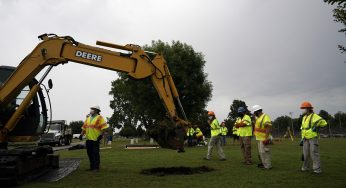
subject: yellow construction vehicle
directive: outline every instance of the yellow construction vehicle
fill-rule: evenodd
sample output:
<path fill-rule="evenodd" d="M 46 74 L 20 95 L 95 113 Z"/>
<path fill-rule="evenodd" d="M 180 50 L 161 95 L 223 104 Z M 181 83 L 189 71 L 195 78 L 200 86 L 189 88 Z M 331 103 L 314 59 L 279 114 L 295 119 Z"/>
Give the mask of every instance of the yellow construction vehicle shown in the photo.
<path fill-rule="evenodd" d="M 25 175 L 33 171 L 37 171 L 55 162 L 48 160 L 57 158 L 51 156 L 52 148 L 48 146 L 39 146 L 8 148 L 8 142 L 30 142 L 37 141 L 45 129 L 47 122 L 47 109 L 44 95 L 41 86 L 43 81 L 53 67 L 62 64 L 68 63 L 69 61 L 110 70 L 127 73 L 129 77 L 136 79 L 142 79 L 150 77 L 163 103 L 172 122 L 172 126 L 164 127 L 160 130 L 156 138 L 161 147 L 167 148 L 178 149 L 183 147 L 183 138 L 179 135 L 185 135 L 186 128 L 189 123 L 188 122 L 182 106 L 180 102 L 178 93 L 173 80 L 163 56 L 159 54 L 145 51 L 136 45 L 130 44 L 124 46 L 105 42 L 97 41 L 96 44 L 105 47 L 118 49 L 118 51 L 109 50 L 104 48 L 96 47 L 83 44 L 76 41 L 71 36 L 58 36 L 54 34 L 45 34 L 38 36 L 42 41 L 35 48 L 16 68 L 3 66 L 0 67 L 0 180 L 19 180 Z M 44 67 L 48 67 L 39 82 L 34 78 Z M 178 104 L 184 119 L 180 118 L 178 115 L 175 104 Z M 52 87 L 51 79 L 48 86 Z"/>

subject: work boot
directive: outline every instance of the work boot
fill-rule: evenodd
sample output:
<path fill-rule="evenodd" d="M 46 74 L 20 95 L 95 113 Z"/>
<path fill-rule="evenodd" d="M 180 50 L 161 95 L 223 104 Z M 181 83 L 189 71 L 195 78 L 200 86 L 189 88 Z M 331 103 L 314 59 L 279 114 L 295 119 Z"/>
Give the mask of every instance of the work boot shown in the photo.
<path fill-rule="evenodd" d="M 302 167 L 301 170 L 301 172 L 305 172 L 309 171 L 309 169 Z"/>
<path fill-rule="evenodd" d="M 226 158 L 221 158 L 220 161 L 226 161 Z"/>
<path fill-rule="evenodd" d="M 313 173 L 316 174 L 321 174 L 323 172 L 320 170 L 314 170 Z"/>
<path fill-rule="evenodd" d="M 259 168 L 264 168 L 264 165 L 261 163 L 256 166 Z"/>
<path fill-rule="evenodd" d="M 209 162 L 210 158 L 205 157 L 202 159 L 207 160 L 208 160 Z"/>

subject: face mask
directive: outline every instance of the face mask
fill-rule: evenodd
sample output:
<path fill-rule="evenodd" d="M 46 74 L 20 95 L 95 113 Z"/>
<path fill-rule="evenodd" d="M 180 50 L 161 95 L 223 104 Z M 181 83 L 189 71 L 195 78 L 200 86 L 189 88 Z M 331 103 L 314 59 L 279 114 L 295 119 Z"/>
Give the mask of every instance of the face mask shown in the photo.
<path fill-rule="evenodd" d="M 304 115 L 308 113 L 308 109 L 302 109 L 302 114 Z"/>
<path fill-rule="evenodd" d="M 208 118 L 210 121 L 213 117 L 212 116 L 208 116 Z"/>
<path fill-rule="evenodd" d="M 94 115 L 95 114 L 95 110 L 91 109 L 90 112 L 91 115 Z"/>

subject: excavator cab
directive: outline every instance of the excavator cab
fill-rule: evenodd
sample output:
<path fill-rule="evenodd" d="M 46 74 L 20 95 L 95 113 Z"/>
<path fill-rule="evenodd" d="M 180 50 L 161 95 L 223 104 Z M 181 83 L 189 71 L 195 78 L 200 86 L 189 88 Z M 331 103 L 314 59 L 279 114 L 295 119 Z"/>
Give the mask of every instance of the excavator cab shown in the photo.
<path fill-rule="evenodd" d="M 8 133 L 8 138 L 10 142 L 26 142 L 37 141 L 45 129 L 47 124 L 47 108 L 44 95 L 41 88 L 33 99 L 30 104 L 25 110 L 23 114 L 16 127 L 12 131 Z M 22 89 L 18 96 L 5 106 L 0 107 L 0 128 L 2 128 L 13 114 L 29 91 L 32 86 L 37 83 L 37 79 L 33 79 L 29 84 Z M 0 66 L 0 85 L 2 85 L 10 76 L 15 69 L 15 67 L 4 66 Z"/>

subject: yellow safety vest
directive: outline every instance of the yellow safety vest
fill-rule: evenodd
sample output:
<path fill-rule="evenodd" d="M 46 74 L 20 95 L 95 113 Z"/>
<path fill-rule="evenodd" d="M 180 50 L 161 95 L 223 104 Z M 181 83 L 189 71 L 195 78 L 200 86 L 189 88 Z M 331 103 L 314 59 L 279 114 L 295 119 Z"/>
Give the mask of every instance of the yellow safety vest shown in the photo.
<path fill-rule="evenodd" d="M 187 136 L 193 136 L 195 132 L 195 131 L 191 126 L 189 129 L 188 127 Z"/>
<path fill-rule="evenodd" d="M 239 131 L 239 136 L 243 137 L 246 136 L 252 136 L 252 128 L 251 119 L 249 115 L 244 115 L 243 118 L 238 117 L 236 123 L 244 122 L 247 125 L 244 127 L 239 127 L 238 133 Z"/>
<path fill-rule="evenodd" d="M 234 125 L 232 129 L 233 134 L 239 136 L 238 131 L 238 127 L 237 129 Z"/>
<path fill-rule="evenodd" d="M 302 138 L 310 139 L 318 136 L 317 130 L 313 131 L 313 127 L 323 127 L 327 125 L 327 122 L 322 118 L 318 115 L 313 113 L 309 115 L 305 115 L 303 118 L 301 128 L 301 132 Z"/>
<path fill-rule="evenodd" d="M 198 137 L 202 137 L 203 135 L 202 130 L 201 132 L 200 128 L 197 127 L 195 131 L 196 133 L 197 138 Z"/>
<path fill-rule="evenodd" d="M 219 123 L 217 119 L 214 119 L 211 123 L 210 125 L 211 129 L 211 136 L 216 136 L 220 135 L 221 131 L 220 133 L 220 127 Z"/>
<path fill-rule="evenodd" d="M 266 126 L 272 126 L 272 124 L 271 120 L 269 116 L 263 113 L 260 117 L 256 119 L 254 135 L 256 136 L 256 140 L 266 140 Z M 269 134 L 268 136 L 270 136 Z"/>
<path fill-rule="evenodd" d="M 228 131 L 227 127 L 221 127 L 221 135 L 226 136 L 227 135 Z"/>
<path fill-rule="evenodd" d="M 108 128 L 108 125 L 104 119 L 101 115 L 99 115 L 92 117 L 93 116 L 89 116 L 85 121 L 82 127 L 83 131 L 84 129 L 86 133 L 86 139 L 89 140 L 97 141 L 98 136 L 101 134 L 101 130 Z"/>

